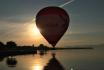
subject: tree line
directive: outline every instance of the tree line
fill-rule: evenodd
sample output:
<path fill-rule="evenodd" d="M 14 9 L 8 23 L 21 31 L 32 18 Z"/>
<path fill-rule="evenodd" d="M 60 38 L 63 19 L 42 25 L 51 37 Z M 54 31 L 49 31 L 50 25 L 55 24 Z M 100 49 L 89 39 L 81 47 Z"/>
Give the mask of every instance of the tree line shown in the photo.
<path fill-rule="evenodd" d="M 7 41 L 5 45 L 3 42 L 0 42 L 0 48 L 7 47 L 9 48 L 10 46 L 10 48 L 15 47 L 17 47 L 17 44 L 16 43 L 12 41 L 8 41 L 8 43 Z"/>
<path fill-rule="evenodd" d="M 33 46 L 35 45 L 29 46 L 17 46 L 17 44 L 13 41 L 8 41 L 8 43 L 7 41 L 5 45 L 3 42 L 0 42 L 0 48 L 3 49 L 8 48 L 6 49 L 17 48 L 15 49 L 21 48 L 23 49 L 26 48 L 24 49 L 28 48 L 26 49 L 33 48 L 40 50 L 46 50 L 51 49 L 49 47 L 44 45 L 45 44 L 41 44 L 38 46 Z"/>

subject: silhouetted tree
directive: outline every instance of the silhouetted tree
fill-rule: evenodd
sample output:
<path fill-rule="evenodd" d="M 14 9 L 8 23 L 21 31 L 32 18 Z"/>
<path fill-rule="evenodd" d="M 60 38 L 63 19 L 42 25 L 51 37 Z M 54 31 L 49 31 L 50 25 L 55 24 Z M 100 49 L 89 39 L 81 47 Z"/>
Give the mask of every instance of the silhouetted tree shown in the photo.
<path fill-rule="evenodd" d="M 40 44 L 38 48 L 40 50 L 47 50 L 48 48 L 48 47 L 42 44 Z"/>
<path fill-rule="evenodd" d="M 18 45 L 16 43 L 12 41 L 8 41 L 6 44 L 6 46 L 12 48 L 12 47 L 16 47 Z"/>
<path fill-rule="evenodd" d="M 3 47 L 4 45 L 1 41 L 0 43 L 0 47 Z"/>

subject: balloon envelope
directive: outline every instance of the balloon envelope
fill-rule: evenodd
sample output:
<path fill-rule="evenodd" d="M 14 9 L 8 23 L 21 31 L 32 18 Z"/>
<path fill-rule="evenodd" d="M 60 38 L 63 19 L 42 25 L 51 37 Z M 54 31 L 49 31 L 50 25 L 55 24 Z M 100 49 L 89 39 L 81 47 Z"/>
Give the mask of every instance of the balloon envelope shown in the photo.
<path fill-rule="evenodd" d="M 55 47 L 55 46 L 60 39 L 66 31 L 69 25 L 69 20 L 70 22 L 69 16 L 65 10 L 59 7 L 47 7 L 42 9 L 37 13 L 36 18 L 36 25 L 40 30 L 40 32 L 47 41 L 54 47 Z"/>

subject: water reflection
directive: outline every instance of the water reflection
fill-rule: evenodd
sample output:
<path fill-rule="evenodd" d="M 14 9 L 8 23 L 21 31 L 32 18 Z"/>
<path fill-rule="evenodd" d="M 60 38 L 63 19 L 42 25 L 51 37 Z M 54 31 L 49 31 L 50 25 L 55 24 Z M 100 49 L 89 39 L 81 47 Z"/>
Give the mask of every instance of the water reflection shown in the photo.
<path fill-rule="evenodd" d="M 46 55 L 47 53 L 47 51 L 43 50 L 39 50 L 39 55 L 42 56 Z"/>
<path fill-rule="evenodd" d="M 72 67 L 70 70 L 74 70 Z"/>
<path fill-rule="evenodd" d="M 41 59 L 35 59 L 35 61 L 34 66 L 32 70 L 42 70 L 43 66 L 42 61 Z"/>
<path fill-rule="evenodd" d="M 51 58 L 48 59 L 50 60 L 46 59 L 44 59 L 49 61 L 44 65 L 43 64 L 42 60 L 43 62 L 45 55 L 46 57 L 47 51 L 45 51 L 41 50 L 41 52 L 40 50 L 38 55 L 42 56 L 41 59 L 37 58 L 39 59 L 35 59 L 35 63 L 33 69 L 31 70 L 66 70 L 64 68 L 58 60 L 57 61 L 56 54 L 54 53 L 51 54 Z"/>
<path fill-rule="evenodd" d="M 2 62 L 3 61 L 5 57 L 1 56 L 0 57 L 0 62 Z"/>
<path fill-rule="evenodd" d="M 38 64 L 37 63 L 34 67 L 34 70 L 42 70 L 42 66 Z"/>
<path fill-rule="evenodd" d="M 61 64 L 56 58 L 54 53 L 53 52 L 52 57 L 44 68 L 43 70 L 65 70 L 63 66 Z"/>
<path fill-rule="evenodd" d="M 17 61 L 15 57 L 10 56 L 10 58 L 9 56 L 6 60 L 6 64 L 9 66 L 7 67 L 16 67 Z"/>
<path fill-rule="evenodd" d="M 53 51 L 43 52 L 42 50 L 41 54 L 42 52 L 42 56 L 40 53 L 34 54 L 34 57 L 33 54 L 29 55 L 23 55 L 19 56 L 21 55 L 17 56 L 16 55 L 14 56 L 10 55 L 8 56 L 4 56 L 0 55 L 0 70 L 104 70 L 104 59 L 103 54 L 104 56 L 104 51 L 98 50 L 69 50 L 65 51 L 67 50 L 60 51 L 56 50 L 58 51 Z M 56 53 L 56 55 L 54 54 L 51 53 Z M 64 64 L 64 68 L 63 66 Z"/>
<path fill-rule="evenodd" d="M 39 50 L 39 54 L 38 52 L 35 56 L 34 55 L 32 59 L 30 58 L 31 59 L 24 57 L 25 58 L 21 58 L 25 60 L 22 62 L 22 65 L 26 66 L 26 68 L 30 68 L 28 67 L 32 68 L 28 70 L 65 70 L 63 66 L 61 64 L 56 57 L 56 56 L 55 52 L 51 52 L 50 54 L 46 51 L 41 50 L 40 52 Z M 16 64 L 17 66 L 17 62 L 18 63 L 21 63 L 21 59 L 20 59 L 19 60 L 17 56 L 11 56 L 13 55 L 8 56 L 0 57 L 0 61 L 3 61 L 5 57 L 6 60 L 5 61 L 6 65 L 10 68 L 12 67 L 16 67 L 17 68 Z M 18 64 L 18 66 L 22 66 L 19 64 Z M 25 70 L 24 68 L 23 70 Z"/>

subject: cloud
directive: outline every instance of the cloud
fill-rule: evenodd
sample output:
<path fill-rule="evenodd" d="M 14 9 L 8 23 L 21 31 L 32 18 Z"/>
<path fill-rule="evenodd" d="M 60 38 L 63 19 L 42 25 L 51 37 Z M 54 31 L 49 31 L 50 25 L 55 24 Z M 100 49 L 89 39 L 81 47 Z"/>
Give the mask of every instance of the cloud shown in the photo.
<path fill-rule="evenodd" d="M 7 24 L 15 23 L 19 23 L 17 24 L 21 23 L 25 23 L 31 21 L 34 17 L 29 16 L 25 15 L 27 16 L 13 16 L 2 18 L 0 20 L 1 23 L 0 24 L 3 23 L 9 23 Z"/>

